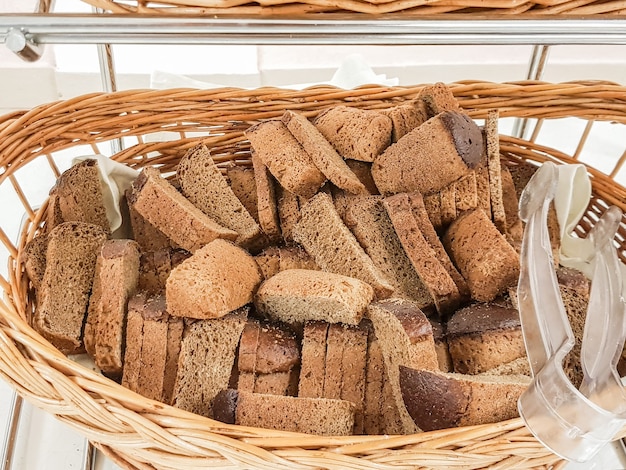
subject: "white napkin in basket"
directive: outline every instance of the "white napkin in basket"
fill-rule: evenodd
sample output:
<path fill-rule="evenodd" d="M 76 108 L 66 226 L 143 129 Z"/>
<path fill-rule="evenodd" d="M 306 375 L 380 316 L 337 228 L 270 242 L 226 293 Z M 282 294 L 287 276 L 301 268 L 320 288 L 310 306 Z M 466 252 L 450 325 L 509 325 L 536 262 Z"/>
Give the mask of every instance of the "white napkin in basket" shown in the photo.
<path fill-rule="evenodd" d="M 128 237 L 128 227 L 124 226 L 119 203 L 126 190 L 130 188 L 132 183 L 138 175 L 138 171 L 131 168 L 124 164 L 115 161 L 103 155 L 78 156 L 72 160 L 72 165 L 88 159 L 93 159 L 97 160 L 107 218 L 111 228 L 113 238 L 124 238 Z"/>
<path fill-rule="evenodd" d="M 560 264 L 564 266 L 577 269 L 584 273 L 586 277 L 592 280 L 594 267 L 593 261 L 594 249 L 592 242 L 585 238 L 580 238 L 574 235 L 574 229 L 584 214 L 590 201 L 591 195 L 591 183 L 585 166 L 580 164 L 557 165 L 559 178 L 554 202 L 560 229 L 561 244 L 560 249 Z M 623 283 L 622 291 L 626 298 L 626 265 L 620 263 Z"/>

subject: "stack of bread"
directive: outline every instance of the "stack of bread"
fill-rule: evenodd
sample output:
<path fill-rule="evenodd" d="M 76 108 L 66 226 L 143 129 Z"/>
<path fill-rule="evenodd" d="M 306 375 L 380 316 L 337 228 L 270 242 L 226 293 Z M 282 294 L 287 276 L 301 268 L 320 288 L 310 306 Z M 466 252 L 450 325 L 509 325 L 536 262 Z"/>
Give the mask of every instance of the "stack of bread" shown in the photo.
<path fill-rule="evenodd" d="M 499 421 L 517 416 L 516 400 L 531 381 L 515 302 L 522 224 L 517 215 L 517 198 L 535 168 L 527 163 L 503 164 L 500 157 L 496 110 L 480 128 L 460 107 L 447 86 L 438 84 L 425 88 L 417 99 L 379 112 L 337 105 L 312 118 L 288 109 L 281 118 L 257 123 L 244 133 L 250 143 L 252 167 L 230 164 L 218 166 L 202 143 L 187 151 L 170 180 L 153 167 L 144 167 L 121 203 L 132 227 L 133 239 L 113 239 L 106 215 L 96 160 L 87 160 L 64 172 L 51 192 L 46 221 L 41 234 L 24 247 L 22 261 L 37 296 L 32 326 L 65 354 L 89 353 L 102 373 L 143 396 L 225 422 L 324 435 L 399 434 Z M 589 287 L 581 273 L 562 272 L 564 294 L 573 321 L 582 324 Z M 572 380 L 578 380 L 576 350 L 568 361 Z"/>

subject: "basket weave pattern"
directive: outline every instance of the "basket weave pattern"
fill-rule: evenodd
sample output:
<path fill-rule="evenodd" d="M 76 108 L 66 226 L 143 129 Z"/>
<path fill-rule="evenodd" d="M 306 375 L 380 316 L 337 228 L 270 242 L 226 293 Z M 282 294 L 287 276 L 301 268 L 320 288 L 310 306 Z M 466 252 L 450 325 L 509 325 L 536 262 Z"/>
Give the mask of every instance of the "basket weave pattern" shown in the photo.
<path fill-rule="evenodd" d="M 552 15 L 582 16 L 603 15 L 626 15 L 626 2 L 622 0 L 539 0 L 532 1 L 514 0 L 161 0 L 157 1 L 143 0 L 83 0 L 84 2 L 113 13 L 154 14 L 196 14 L 200 15 L 217 13 L 234 14 L 274 14 L 294 15 L 311 13 L 348 12 L 371 14 L 381 14 L 399 12 L 417 17 L 447 14 L 470 15 L 515 15 L 524 14 L 529 16 Z"/>
<path fill-rule="evenodd" d="M 319 437 L 223 424 L 144 398 L 66 358 L 27 325 L 33 305 L 27 279 L 18 260 L 20 250 L 39 230 L 46 211 L 46 201 L 29 201 L 20 173 L 36 163 L 48 164 L 52 178 L 58 176 L 57 155 L 80 145 L 100 154 L 105 142 L 124 137 L 127 148 L 112 158 L 136 168 L 157 164 L 163 173 L 172 171 L 185 151 L 202 139 L 220 165 L 230 161 L 250 166 L 249 145 L 242 132 L 257 121 L 280 116 L 286 108 L 313 116 L 329 106 L 340 104 L 368 109 L 383 109 L 417 97 L 421 87 L 388 87 L 371 86 L 348 91 L 329 87 L 315 87 L 299 91 L 268 88 L 252 90 L 230 89 L 206 90 L 136 90 L 105 94 L 92 94 L 0 117 L 0 186 L 11 185 L 27 216 L 17 244 L 13 244 L 1 226 L 0 239 L 8 252 L 8 278 L 0 277 L 5 299 L 0 304 L 0 376 L 31 402 L 80 431 L 122 467 L 140 469 L 195 469 L 206 468 L 329 469 L 498 468 L 560 468 L 566 464 L 539 444 L 518 419 L 499 423 L 395 437 L 379 436 Z M 626 87 L 603 82 L 555 84 L 528 82 L 498 84 L 482 82 L 463 82 L 450 85 L 456 97 L 473 118 L 483 119 L 489 109 L 499 108 L 501 117 L 556 118 L 571 116 L 626 124 Z M 584 236 L 608 205 L 615 204 L 626 211 L 626 190 L 605 174 L 590 168 L 595 197 L 577 231 Z M 523 161 L 571 163 L 576 161 L 563 153 L 504 135 L 501 140 L 502 155 L 509 162 Z M 616 241 L 621 258 L 626 258 L 626 223 L 622 223 Z M 40 210 L 33 208 L 43 202 Z"/>

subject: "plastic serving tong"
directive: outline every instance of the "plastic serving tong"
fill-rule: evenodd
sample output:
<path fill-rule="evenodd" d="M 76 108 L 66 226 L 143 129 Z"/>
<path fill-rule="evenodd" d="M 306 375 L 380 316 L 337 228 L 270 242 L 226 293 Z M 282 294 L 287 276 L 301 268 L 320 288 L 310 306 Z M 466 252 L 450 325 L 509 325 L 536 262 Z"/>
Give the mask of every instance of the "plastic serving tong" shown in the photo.
<path fill-rule="evenodd" d="M 534 381 L 518 400 L 518 409 L 526 425 L 536 438 L 556 454 L 568 460 L 584 462 L 591 458 L 626 425 L 626 395 L 616 370 L 617 362 L 621 353 L 625 338 L 624 303 L 621 296 L 622 280 L 616 251 L 612 243 L 622 215 L 618 208 L 610 207 L 589 233 L 588 240 L 594 245 L 592 284 L 582 344 L 581 361 L 584 377 L 580 390 L 576 389 L 566 376 L 563 367 L 563 359 L 576 343 L 561 297 L 555 272 L 547 225 L 548 208 L 555 195 L 558 179 L 558 170 L 555 164 L 547 161 L 532 177 L 520 199 L 520 217 L 526 223 L 521 252 L 521 270 L 518 288 L 518 301 L 523 334 Z"/>

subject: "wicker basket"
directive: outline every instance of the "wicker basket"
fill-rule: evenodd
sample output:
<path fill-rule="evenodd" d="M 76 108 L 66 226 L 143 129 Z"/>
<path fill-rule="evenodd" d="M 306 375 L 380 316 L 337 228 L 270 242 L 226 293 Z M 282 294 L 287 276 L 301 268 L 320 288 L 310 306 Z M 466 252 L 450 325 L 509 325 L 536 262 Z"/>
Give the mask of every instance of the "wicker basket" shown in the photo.
<path fill-rule="evenodd" d="M 266 88 L 247 91 L 239 89 L 197 90 L 138 90 L 104 94 L 92 94 L 0 117 L 0 188 L 4 196 L 9 193 L 25 217 L 17 244 L 10 242 L 9 217 L 2 216 L 0 237 L 8 252 L 8 278 L 0 277 L 5 299 L 0 304 L 0 375 L 28 400 L 80 431 L 122 467 L 143 469 L 258 468 L 276 469 L 321 468 L 341 469 L 478 468 L 559 468 L 564 464 L 529 435 L 520 418 L 494 424 L 451 429 L 406 436 L 358 436 L 330 438 L 227 425 L 145 399 L 65 357 L 29 327 L 28 320 L 33 307 L 28 281 L 18 260 L 20 251 L 41 227 L 46 207 L 45 196 L 69 153 L 106 153 L 108 142 L 122 137 L 127 148 L 112 157 L 135 168 L 150 164 L 160 166 L 163 173 L 173 170 L 180 156 L 201 138 L 211 149 L 217 161 L 249 165 L 249 145 L 242 131 L 258 120 L 279 116 L 286 109 L 300 110 L 310 116 L 329 106 L 339 104 L 371 109 L 382 109 L 416 97 L 421 87 L 368 87 L 347 91 L 323 86 L 297 91 Z M 501 117 L 556 118 L 568 116 L 626 124 L 626 87 L 603 82 L 555 84 L 525 82 L 504 84 L 465 82 L 450 85 L 463 106 L 477 120 L 485 117 L 488 109 L 500 108 Z M 626 209 L 626 190 L 604 173 L 590 169 L 594 191 L 593 199 L 578 231 L 584 235 L 610 203 Z M 502 156 L 509 161 L 576 161 L 563 153 L 504 135 L 501 142 Z M 33 171 L 49 173 L 50 186 L 35 189 L 27 181 Z M 626 227 L 623 223 L 616 238 L 620 255 L 624 260 Z M 9 206 L 3 200 L 3 212 Z"/>
<path fill-rule="evenodd" d="M 113 13 L 166 14 L 255 14 L 278 15 L 298 15 L 316 13 L 352 12 L 370 14 L 384 14 L 397 12 L 416 17 L 453 14 L 465 17 L 491 15 L 517 15 L 522 14 L 530 16 L 549 15 L 564 15 L 571 16 L 622 15 L 626 14 L 626 3 L 622 0 L 536 0 L 532 1 L 514 0 L 156 0 L 83 0 L 84 2 Z"/>

